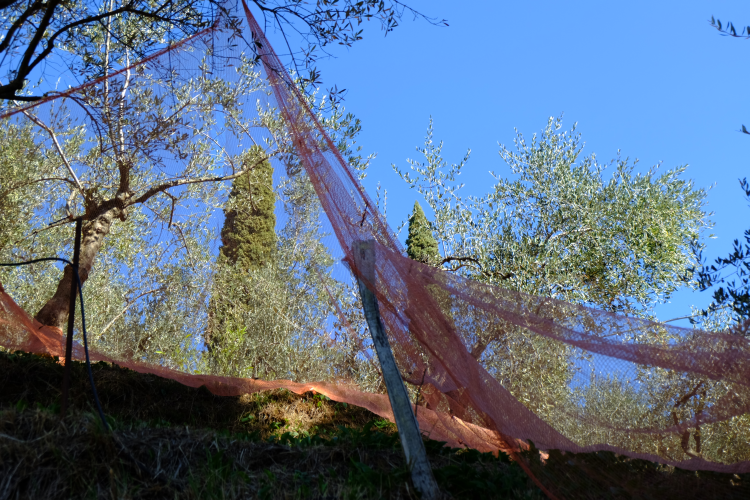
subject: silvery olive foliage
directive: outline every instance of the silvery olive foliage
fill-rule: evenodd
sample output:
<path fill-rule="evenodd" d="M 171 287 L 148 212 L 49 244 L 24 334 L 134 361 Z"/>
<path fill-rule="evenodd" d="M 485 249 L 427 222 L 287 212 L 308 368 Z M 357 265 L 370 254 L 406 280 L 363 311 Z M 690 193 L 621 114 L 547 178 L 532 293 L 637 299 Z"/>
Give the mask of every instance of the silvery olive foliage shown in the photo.
<path fill-rule="evenodd" d="M 534 297 L 546 297 L 620 313 L 651 317 L 654 305 L 667 299 L 670 294 L 686 283 L 688 270 L 693 263 L 692 245 L 710 224 L 704 209 L 706 192 L 682 177 L 685 166 L 662 171 L 656 166 L 643 173 L 636 173 L 635 164 L 619 157 L 608 164 L 600 164 L 595 155 L 583 156 L 581 137 L 575 130 L 563 131 L 561 118 L 550 118 L 542 133 L 529 141 L 518 131 L 514 151 L 501 144 L 499 154 L 507 166 L 507 173 L 490 173 L 494 182 L 485 195 L 463 196 L 459 175 L 467 168 L 470 150 L 459 163 L 449 164 L 442 158 L 442 144 L 434 141 L 431 120 L 423 148 L 416 148 L 424 157 L 424 161 L 408 160 L 408 169 L 392 166 L 405 182 L 423 196 L 433 215 L 430 225 L 439 245 L 445 271 L 457 273 L 476 281 L 519 292 L 519 308 L 534 311 L 541 302 Z M 566 423 L 565 411 L 575 399 L 573 377 L 581 376 L 589 356 L 560 343 L 546 338 L 454 299 L 447 313 L 456 324 L 473 356 L 523 403 L 555 425 Z M 555 320 L 564 319 L 564 311 L 545 306 Z M 622 382 L 615 380 L 610 383 L 613 390 Z M 602 330 L 607 325 L 599 324 L 591 328 Z"/>
<path fill-rule="evenodd" d="M 678 167 L 660 173 L 658 166 L 643 173 L 634 173 L 635 165 L 619 157 L 608 165 L 598 163 L 595 155 L 583 156 L 580 136 L 574 130 L 561 132 L 562 118 L 550 118 L 541 136 L 533 136 L 529 144 L 520 132 L 515 140 L 516 152 L 501 145 L 500 156 L 508 166 L 508 177 L 492 172 L 494 184 L 487 195 L 463 197 L 457 178 L 468 163 L 469 152 L 460 163 L 447 166 L 441 155 L 442 143 L 433 143 L 431 121 L 424 148 L 417 148 L 425 157 L 425 163 L 409 160 L 409 170 L 395 169 L 410 186 L 420 192 L 434 213 L 433 229 L 445 257 L 470 257 L 458 272 L 479 281 L 531 294 L 601 307 L 611 311 L 648 315 L 653 305 L 664 300 L 684 283 L 684 278 L 693 258 L 690 245 L 709 224 L 704 208 L 706 192 L 681 177 L 686 167 Z"/>
<path fill-rule="evenodd" d="M 750 38 L 750 26 L 740 26 L 740 32 L 738 33 L 732 21 L 730 21 L 723 25 L 721 21 L 712 15 L 710 21 L 710 25 L 715 29 L 723 36 L 728 36 L 742 39 L 742 38 L 746 39 Z M 740 131 L 745 134 L 750 135 L 750 132 L 743 123 L 740 129 Z"/>
<path fill-rule="evenodd" d="M 14 154 L 2 158 L 0 205 L 8 208 L 2 217 L 3 232 L 0 250 L 4 261 L 72 254 L 73 225 L 64 220 L 69 215 L 84 217 L 82 269 L 89 341 L 93 347 L 113 357 L 151 362 L 190 371 L 214 370 L 206 358 L 203 343 L 212 280 L 221 278 L 214 265 L 215 216 L 225 203 L 229 181 L 254 165 L 243 160 L 243 147 L 227 150 L 212 136 L 219 126 L 239 138 L 245 151 L 255 142 L 245 137 L 245 131 L 265 128 L 264 157 L 287 169 L 276 186 L 285 216 L 279 226 L 280 265 L 257 276 L 230 277 L 234 287 L 251 286 L 258 299 L 236 326 L 237 353 L 263 349 L 264 356 L 227 358 L 219 371 L 233 374 L 302 379 L 339 377 L 377 389 L 380 377 L 362 347 L 365 329 L 353 283 L 331 277 L 334 260 L 325 247 L 333 241 L 323 226 L 320 205 L 276 109 L 259 104 L 258 113 L 242 107 L 247 95 L 273 94 L 256 69 L 252 56 L 235 61 L 236 74 L 227 82 L 212 72 L 207 58 L 194 76 L 166 82 L 167 74 L 141 66 L 127 71 L 118 78 L 87 89 L 75 104 L 64 98 L 41 111 L 34 109 L 3 122 L 1 148 Z M 2 268 L 0 278 L 5 288 L 27 311 L 44 311 L 66 287 L 59 267 L 44 264 L 26 268 Z M 312 93 L 305 96 L 353 167 L 363 173 L 368 162 L 353 141 L 361 126 L 353 115 Z M 52 325 L 64 326 L 67 309 L 56 307 Z M 170 86 L 169 100 L 152 89 Z M 341 316 L 332 307 L 338 300 Z M 81 113 L 81 103 L 91 108 Z M 125 55 L 117 64 L 128 63 Z"/>
<path fill-rule="evenodd" d="M 750 395 L 746 389 L 728 380 L 716 380 L 694 373 L 683 373 L 654 366 L 639 366 L 631 380 L 639 389 L 639 406 L 637 410 L 631 409 L 635 429 L 666 428 L 675 426 L 679 423 L 686 426 L 677 432 L 663 433 L 655 440 L 653 434 L 646 433 L 639 438 L 644 450 L 676 460 L 698 457 L 713 461 L 728 463 L 750 460 L 750 425 L 750 416 L 746 411 L 746 404 Z M 687 350 L 695 337 L 706 332 L 731 332 L 737 325 L 732 308 L 726 307 L 713 309 L 706 313 L 693 308 L 696 319 L 692 331 L 661 331 L 660 338 L 661 342 L 680 343 Z M 707 421 L 707 414 L 709 410 L 729 415 L 716 421 Z M 633 438 L 631 433 L 609 431 L 621 441 Z M 590 392 L 606 393 L 596 384 L 591 384 Z M 714 347 L 720 351 L 725 348 L 718 339 Z M 605 411 L 611 414 L 612 408 L 604 408 L 598 415 L 603 416 Z M 589 405 L 586 414 L 593 414 Z"/>
<path fill-rule="evenodd" d="M 29 81 L 57 80 L 63 68 L 80 81 L 88 81 L 106 74 L 107 55 L 129 55 L 134 60 L 140 60 L 167 46 L 210 26 L 221 16 L 237 27 L 242 26 L 244 14 L 242 4 L 232 0 L 169 0 L 158 2 L 147 0 L 58 0 L 22 2 L 12 0 L 0 0 L 0 75 L 0 99 L 32 101 L 42 98 L 38 90 L 29 88 Z M 396 28 L 404 14 L 423 19 L 434 25 L 448 25 L 445 21 L 427 16 L 399 1 L 367 0 L 350 0 L 310 3 L 293 0 L 249 0 L 248 4 L 261 14 L 259 21 L 264 27 L 280 33 L 290 53 L 286 54 L 292 65 L 306 69 L 305 88 L 320 86 L 320 74 L 314 66 L 320 54 L 329 55 L 328 49 L 334 45 L 350 46 L 363 38 L 362 21 L 375 21 L 386 34 Z M 98 49 L 104 44 L 109 50 L 104 54 Z M 59 90 L 53 85 L 45 86 L 54 91 Z M 332 96 L 342 93 L 335 89 Z"/>
<path fill-rule="evenodd" d="M 570 419 L 562 427 L 568 435 L 573 436 L 583 444 L 606 443 L 679 461 L 697 457 L 721 463 L 733 463 L 750 459 L 750 425 L 750 415 L 746 413 L 747 390 L 727 380 L 713 380 L 695 373 L 684 373 L 652 366 L 636 366 L 634 374 L 619 374 L 608 376 L 592 376 L 589 384 L 582 385 L 574 391 L 583 420 Z M 702 326 L 710 332 L 711 324 L 723 325 L 728 317 L 709 318 Z M 691 335 L 685 334 L 670 340 L 690 343 Z"/>
<path fill-rule="evenodd" d="M 717 257 L 712 264 L 704 263 L 702 253 L 703 249 L 701 245 L 696 245 L 695 252 L 699 265 L 694 269 L 697 288 L 702 291 L 712 290 L 712 302 L 705 311 L 693 311 L 690 321 L 697 324 L 707 321 L 706 317 L 710 314 L 714 317 L 713 313 L 725 309 L 730 309 L 735 326 L 732 333 L 746 336 L 750 335 L 750 230 L 745 230 L 744 235 L 744 242 L 738 239 L 734 239 L 732 251 L 725 257 Z M 745 194 L 745 199 L 750 201 L 750 184 L 745 178 L 738 181 Z M 704 319 L 695 319 L 701 315 Z M 727 316 L 723 313 L 720 317 Z"/>

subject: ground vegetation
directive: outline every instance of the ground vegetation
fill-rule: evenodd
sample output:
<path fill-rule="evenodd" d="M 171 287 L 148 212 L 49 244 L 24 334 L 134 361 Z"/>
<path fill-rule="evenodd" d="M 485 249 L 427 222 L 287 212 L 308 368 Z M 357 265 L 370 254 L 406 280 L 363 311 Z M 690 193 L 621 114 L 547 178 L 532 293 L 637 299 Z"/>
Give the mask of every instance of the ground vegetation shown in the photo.
<path fill-rule="evenodd" d="M 62 422 L 59 417 L 59 389 L 48 381 L 62 376 L 62 367 L 52 359 L 25 354 L 0 352 L 0 469 L 4 478 L 3 493 L 30 497 L 63 498 L 74 496 L 155 498 L 414 498 L 395 425 L 361 408 L 333 401 L 319 394 L 309 393 L 299 396 L 283 390 L 236 397 L 216 397 L 204 388 L 191 389 L 176 382 L 102 363 L 93 366 L 95 379 L 112 432 L 104 432 L 94 415 L 84 365 L 75 362 L 71 398 L 73 408 Z M 443 447 L 443 443 L 426 439 L 425 444 L 440 487 L 451 498 L 465 497 L 542 499 L 540 492 L 517 464 L 510 462 L 506 456 Z"/>
<path fill-rule="evenodd" d="M 202 388 L 188 388 L 175 382 L 102 363 L 94 365 L 94 375 L 112 433 L 104 432 L 94 412 L 84 366 L 74 362 L 71 392 L 72 408 L 62 421 L 59 415 L 59 388 L 49 381 L 59 379 L 63 369 L 54 359 L 22 353 L 0 352 L 0 468 L 4 497 L 66 498 L 87 496 L 106 498 L 414 498 L 395 426 L 360 408 L 332 401 L 312 392 L 298 396 L 282 390 L 237 397 L 217 397 Z M 748 476 L 687 471 L 607 453 L 565 454 L 552 450 L 542 455 L 533 447 L 522 455 L 537 476 L 561 495 L 579 497 L 581 490 L 611 500 L 645 496 L 677 500 L 746 498 Z M 468 449 L 451 449 L 426 438 L 425 446 L 441 491 L 449 498 L 545 498 L 519 465 L 503 454 L 497 457 Z"/>

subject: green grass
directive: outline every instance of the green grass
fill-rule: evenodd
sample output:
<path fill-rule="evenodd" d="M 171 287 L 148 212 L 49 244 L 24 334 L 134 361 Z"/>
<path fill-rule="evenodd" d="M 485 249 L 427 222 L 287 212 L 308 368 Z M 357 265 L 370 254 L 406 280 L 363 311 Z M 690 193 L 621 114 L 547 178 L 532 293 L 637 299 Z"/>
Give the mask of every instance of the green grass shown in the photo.
<path fill-rule="evenodd" d="M 232 398 L 214 396 L 204 388 L 192 389 L 167 380 L 101 363 L 94 366 L 95 381 L 113 434 L 105 432 L 94 411 L 83 365 L 74 364 L 71 391 L 72 410 L 61 422 L 59 412 L 61 366 L 52 359 L 25 354 L 0 352 L 0 498 L 165 498 L 196 499 L 259 498 L 415 498 L 394 425 L 359 407 L 334 402 L 319 394 L 296 395 L 284 390 Z M 544 498 L 519 466 L 505 457 L 469 450 L 447 448 L 437 441 L 424 441 L 438 483 L 447 498 Z"/>
<path fill-rule="evenodd" d="M 215 396 L 204 388 L 188 388 L 173 381 L 98 362 L 92 370 L 112 434 L 105 431 L 94 410 L 88 379 L 81 362 L 72 365 L 71 410 L 62 421 L 59 414 L 62 367 L 54 359 L 0 351 L 0 498 L 181 499 L 338 499 L 415 498 L 394 425 L 359 407 L 335 402 L 319 394 L 296 395 L 284 389 L 232 398 Z M 688 471 L 605 452 L 576 454 L 551 450 L 545 461 L 533 446 L 521 456 L 539 480 L 559 498 L 686 500 L 750 498 L 750 476 Z M 453 449 L 425 438 L 425 447 L 438 484 L 446 498 L 489 499 L 541 499 L 543 494 L 518 465 L 503 454 L 498 456 L 469 449 Z"/>

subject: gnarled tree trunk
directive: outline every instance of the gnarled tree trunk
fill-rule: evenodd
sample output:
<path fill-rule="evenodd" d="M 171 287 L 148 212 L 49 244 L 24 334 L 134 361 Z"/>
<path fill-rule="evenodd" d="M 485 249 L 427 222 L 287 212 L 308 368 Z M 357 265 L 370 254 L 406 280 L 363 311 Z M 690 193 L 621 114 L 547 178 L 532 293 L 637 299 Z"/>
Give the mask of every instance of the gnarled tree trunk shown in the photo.
<path fill-rule="evenodd" d="M 85 221 L 82 226 L 82 236 L 79 265 L 79 275 L 82 284 L 86 281 L 105 237 L 109 232 L 114 218 L 120 216 L 121 208 L 111 208 L 102 212 L 94 220 Z M 35 319 L 43 325 L 64 328 L 68 320 L 71 286 L 71 282 L 74 278 L 72 266 L 66 265 L 64 269 L 63 276 L 58 285 L 55 293 L 36 315 Z"/>

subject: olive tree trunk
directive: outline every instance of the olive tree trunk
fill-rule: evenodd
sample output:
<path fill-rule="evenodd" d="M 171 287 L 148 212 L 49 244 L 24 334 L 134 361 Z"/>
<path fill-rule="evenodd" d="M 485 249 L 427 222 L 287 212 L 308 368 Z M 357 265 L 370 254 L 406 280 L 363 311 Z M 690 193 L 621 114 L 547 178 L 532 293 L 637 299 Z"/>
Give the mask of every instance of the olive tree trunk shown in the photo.
<path fill-rule="evenodd" d="M 114 219 L 119 216 L 121 209 L 117 208 L 111 208 L 104 211 L 95 219 L 84 222 L 82 226 L 82 236 L 79 265 L 79 275 L 82 284 L 86 281 L 105 237 L 109 232 Z M 70 295 L 72 287 L 72 280 L 74 279 L 72 266 L 66 265 L 61 279 L 54 294 L 36 315 L 35 319 L 43 325 L 56 327 L 62 329 L 66 325 L 69 313 Z"/>

